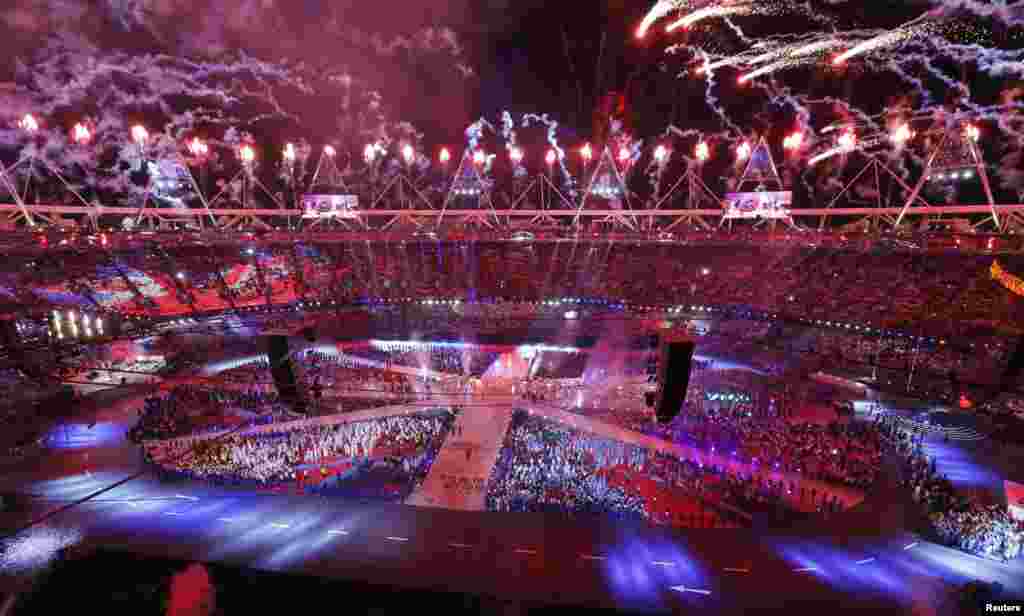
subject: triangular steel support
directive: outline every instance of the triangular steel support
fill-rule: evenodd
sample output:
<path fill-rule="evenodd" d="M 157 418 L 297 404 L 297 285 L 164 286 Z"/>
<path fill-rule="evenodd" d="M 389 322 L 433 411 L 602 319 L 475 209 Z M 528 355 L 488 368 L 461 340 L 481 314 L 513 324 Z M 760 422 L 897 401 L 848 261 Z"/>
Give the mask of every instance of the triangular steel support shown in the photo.
<path fill-rule="evenodd" d="M 879 208 L 883 208 L 881 189 L 881 177 L 884 173 L 889 176 L 907 192 L 914 192 L 902 177 L 882 162 L 874 155 L 867 154 L 862 151 L 858 150 L 869 159 L 867 164 L 855 175 L 827 205 L 825 209 L 832 209 L 844 195 L 851 191 L 866 174 L 873 172 L 876 187 L 877 199 L 876 203 Z M 829 216 L 826 214 L 821 217 L 819 224 L 819 231 L 823 230 Z M 918 195 L 915 199 L 919 201 L 926 207 L 930 205 Z"/>
<path fill-rule="evenodd" d="M 950 130 L 945 130 L 939 143 L 927 158 L 926 164 L 918 181 L 896 219 L 896 227 L 900 224 L 904 217 L 919 198 L 921 192 L 927 182 L 931 181 L 937 158 L 951 142 L 956 141 L 965 145 L 970 159 L 963 166 L 972 168 L 978 175 L 981 181 L 991 216 L 981 223 L 992 221 L 997 231 L 1001 231 L 1001 222 L 999 218 L 989 178 L 981 155 L 973 138 L 965 134 L 954 135 Z"/>
<path fill-rule="evenodd" d="M 629 191 L 624 178 L 619 169 L 607 143 L 603 149 L 596 167 L 592 173 L 586 189 L 581 197 L 572 225 L 578 226 L 581 214 L 585 207 L 588 199 L 591 195 L 595 184 L 601 173 L 604 166 L 609 166 L 622 194 L 622 202 L 625 207 L 623 215 L 610 216 L 604 220 L 623 223 L 626 227 L 636 230 L 638 225 L 636 217 L 627 213 L 632 209 L 629 200 Z M 632 217 L 632 224 L 625 220 L 624 216 Z"/>

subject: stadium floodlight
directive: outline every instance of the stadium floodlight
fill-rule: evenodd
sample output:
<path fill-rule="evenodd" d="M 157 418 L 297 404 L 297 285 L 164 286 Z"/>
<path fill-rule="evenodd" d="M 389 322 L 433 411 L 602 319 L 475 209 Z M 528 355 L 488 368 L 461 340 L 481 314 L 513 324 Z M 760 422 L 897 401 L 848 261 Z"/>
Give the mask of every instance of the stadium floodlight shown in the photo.
<path fill-rule="evenodd" d="M 700 141 L 695 148 L 695 155 L 698 161 L 702 163 L 707 161 L 710 157 L 710 149 L 708 144 L 704 141 Z"/>
<path fill-rule="evenodd" d="M 804 133 L 797 131 L 784 138 L 783 146 L 785 150 L 792 151 L 798 150 L 802 147 L 804 140 Z"/>
<path fill-rule="evenodd" d="M 736 157 L 738 161 L 743 161 L 747 160 L 750 156 L 752 152 L 752 148 L 749 142 L 745 141 L 739 145 L 736 150 Z"/>
<path fill-rule="evenodd" d="M 27 114 L 18 122 L 19 127 L 29 133 L 33 134 L 38 131 L 39 127 L 38 121 L 36 119 L 32 114 Z"/>
<path fill-rule="evenodd" d="M 856 133 L 851 129 L 849 129 L 841 134 L 838 140 L 839 146 L 845 150 L 853 150 L 857 145 L 857 138 Z"/>
<path fill-rule="evenodd" d="M 255 151 L 252 146 L 248 144 L 245 144 L 240 147 L 239 152 L 239 156 L 244 164 L 251 164 L 255 159 Z"/>
<path fill-rule="evenodd" d="M 72 140 L 80 145 L 87 145 L 91 140 L 92 136 L 88 127 L 80 122 L 75 124 L 72 130 Z"/>
<path fill-rule="evenodd" d="M 891 137 L 892 141 L 898 145 L 902 146 L 914 137 L 914 134 L 907 123 L 902 124 L 893 132 Z"/>
<path fill-rule="evenodd" d="M 580 150 L 581 156 L 585 162 L 589 162 L 593 156 L 593 151 L 592 147 L 589 143 L 585 143 Z"/>
<path fill-rule="evenodd" d="M 654 153 L 654 157 L 657 162 L 662 163 L 668 158 L 669 153 L 668 148 L 663 145 L 664 144 L 659 144 L 655 149 Z"/>
<path fill-rule="evenodd" d="M 545 159 L 546 164 L 550 166 L 554 165 L 557 160 L 558 156 L 554 149 L 549 149 L 546 154 Z"/>
<path fill-rule="evenodd" d="M 208 145 L 197 137 L 193 137 L 191 141 L 188 142 L 187 148 L 192 155 L 197 158 L 205 156 L 209 150 Z"/>
<path fill-rule="evenodd" d="M 448 148 L 442 148 L 439 154 L 439 160 L 442 165 L 446 165 L 450 162 L 451 158 L 451 154 Z"/>
<path fill-rule="evenodd" d="M 145 145 L 149 138 L 149 134 L 146 128 L 141 125 L 134 125 L 131 129 L 131 136 L 133 141 L 140 146 Z"/>

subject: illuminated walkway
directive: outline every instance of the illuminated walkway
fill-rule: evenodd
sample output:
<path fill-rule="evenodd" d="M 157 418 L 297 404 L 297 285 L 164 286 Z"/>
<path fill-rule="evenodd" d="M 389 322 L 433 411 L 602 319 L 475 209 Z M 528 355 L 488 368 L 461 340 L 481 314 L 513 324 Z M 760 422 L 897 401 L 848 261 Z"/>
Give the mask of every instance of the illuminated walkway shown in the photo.
<path fill-rule="evenodd" d="M 499 455 L 512 418 L 512 407 L 475 406 L 462 412 L 440 451 L 425 481 L 406 501 L 409 505 L 440 507 L 459 510 L 484 511 L 487 484 Z"/>

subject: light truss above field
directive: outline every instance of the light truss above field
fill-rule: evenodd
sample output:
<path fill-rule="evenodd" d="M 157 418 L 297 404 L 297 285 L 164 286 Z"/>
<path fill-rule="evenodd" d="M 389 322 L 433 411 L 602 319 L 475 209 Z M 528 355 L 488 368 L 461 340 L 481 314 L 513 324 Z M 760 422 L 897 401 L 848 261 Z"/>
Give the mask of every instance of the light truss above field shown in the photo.
<path fill-rule="evenodd" d="M 618 220 L 623 228 L 633 228 L 632 219 L 644 221 L 644 228 L 652 231 L 667 230 L 686 223 L 706 228 L 714 227 L 724 214 L 721 209 L 650 209 L 618 210 L 565 208 L 529 209 L 444 210 L 438 209 L 394 209 L 377 207 L 349 211 L 350 222 L 359 222 L 365 229 L 395 227 L 398 221 L 412 220 L 423 232 L 441 226 L 457 227 L 463 224 L 473 227 L 499 228 L 514 223 L 519 229 L 521 223 L 540 227 L 553 223 L 567 228 L 596 222 Z M 897 218 L 918 219 L 945 216 L 990 217 L 994 212 L 1006 223 L 1002 226 L 1005 231 L 1024 231 L 1024 204 L 1003 205 L 966 205 L 918 206 L 906 209 L 899 207 L 832 207 L 793 209 L 790 216 L 796 220 L 844 217 L 869 218 L 878 229 L 889 225 L 895 228 Z M 20 224 L 28 215 L 56 226 L 88 226 L 104 217 L 136 217 L 139 208 L 94 206 L 89 208 L 68 205 L 33 205 L 1 204 L 0 215 L 10 229 L 29 228 Z M 219 226 L 224 229 L 267 228 L 301 220 L 302 209 L 219 209 L 212 212 L 225 224 Z M 149 209 L 148 220 L 154 223 L 177 222 L 197 224 L 207 213 L 202 209 Z M 652 228 L 650 220 L 656 220 L 658 224 Z"/>

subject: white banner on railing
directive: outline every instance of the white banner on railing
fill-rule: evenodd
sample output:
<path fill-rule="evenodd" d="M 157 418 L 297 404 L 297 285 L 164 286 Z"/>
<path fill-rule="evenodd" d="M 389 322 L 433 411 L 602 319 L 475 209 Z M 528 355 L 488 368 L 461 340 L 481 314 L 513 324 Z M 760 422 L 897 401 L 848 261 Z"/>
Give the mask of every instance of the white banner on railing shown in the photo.
<path fill-rule="evenodd" d="M 792 191 L 769 192 L 760 191 L 758 192 L 736 193 L 729 193 L 725 195 L 724 219 L 774 219 L 787 218 L 791 216 L 790 209 L 792 202 Z"/>

